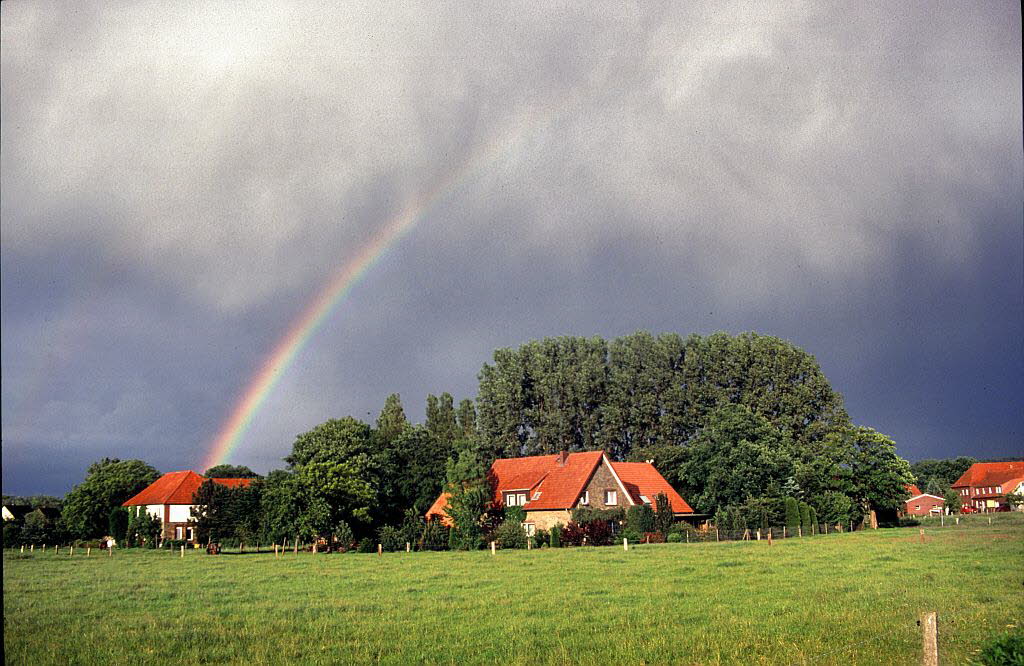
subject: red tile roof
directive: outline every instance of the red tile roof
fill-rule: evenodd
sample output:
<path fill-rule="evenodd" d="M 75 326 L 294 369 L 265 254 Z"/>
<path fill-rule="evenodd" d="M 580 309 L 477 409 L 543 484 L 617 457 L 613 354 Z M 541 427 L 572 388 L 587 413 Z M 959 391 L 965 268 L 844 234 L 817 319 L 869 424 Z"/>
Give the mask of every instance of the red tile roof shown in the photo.
<path fill-rule="evenodd" d="M 641 495 L 647 497 L 652 506 L 655 504 L 657 495 L 662 492 L 666 494 L 669 500 L 673 513 L 693 513 L 693 509 L 688 504 L 671 486 L 651 463 L 625 463 L 613 462 L 612 467 L 631 495 L 636 504 L 642 504 Z"/>
<path fill-rule="evenodd" d="M 905 486 L 906 491 L 910 494 L 911 498 L 917 497 L 923 494 L 915 484 L 909 484 Z"/>
<path fill-rule="evenodd" d="M 447 527 L 451 527 L 455 524 L 446 511 L 451 494 L 447 492 L 442 492 L 427 511 L 426 518 L 431 520 L 436 518 L 440 520 L 441 524 Z"/>
<path fill-rule="evenodd" d="M 122 506 L 157 505 L 190 505 L 195 492 L 207 479 L 190 470 L 166 473 L 135 496 L 124 502 Z M 234 488 L 249 486 L 255 479 L 228 479 L 216 478 L 212 481 Z"/>
<path fill-rule="evenodd" d="M 603 451 L 569 453 L 563 460 L 560 454 L 495 460 L 488 475 L 494 492 L 492 502 L 497 505 L 503 503 L 505 492 L 522 491 L 528 498 L 523 507 L 526 511 L 572 509 L 602 461 L 607 459 Z M 641 494 L 653 504 L 658 493 L 663 492 L 668 496 L 674 513 L 693 513 L 692 509 L 650 463 L 609 463 L 635 504 L 642 504 Z M 448 498 L 447 493 L 442 493 L 427 512 L 427 516 L 447 516 L 444 511 Z M 539 491 L 540 496 L 533 499 Z"/>
<path fill-rule="evenodd" d="M 952 486 L 954 488 L 967 486 L 972 487 L 998 485 L 1009 485 L 1014 481 L 1024 480 L 1024 461 L 1014 461 L 1010 462 L 980 463 L 973 464 Z"/>

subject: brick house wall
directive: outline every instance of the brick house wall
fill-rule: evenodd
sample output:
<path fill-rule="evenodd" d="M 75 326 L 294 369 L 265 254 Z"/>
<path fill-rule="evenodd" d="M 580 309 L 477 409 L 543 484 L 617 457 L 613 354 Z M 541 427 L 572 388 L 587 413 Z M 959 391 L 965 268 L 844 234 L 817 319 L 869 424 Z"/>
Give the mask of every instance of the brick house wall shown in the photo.
<path fill-rule="evenodd" d="M 571 521 L 571 513 L 567 510 L 545 510 L 541 511 L 530 511 L 526 513 L 525 523 L 533 523 L 536 530 L 549 530 L 557 524 L 566 525 Z"/>
<path fill-rule="evenodd" d="M 630 501 L 617 481 L 608 465 L 602 462 L 595 471 L 585 490 L 589 493 L 589 506 L 596 509 L 623 508 L 630 506 Z M 605 491 L 616 491 L 616 504 L 607 504 L 605 501 Z"/>
<path fill-rule="evenodd" d="M 940 511 L 944 506 L 944 499 L 925 495 L 917 498 L 913 498 L 905 503 L 905 507 L 904 514 L 912 516 L 919 516 L 930 515 L 933 508 L 937 506 Z"/>

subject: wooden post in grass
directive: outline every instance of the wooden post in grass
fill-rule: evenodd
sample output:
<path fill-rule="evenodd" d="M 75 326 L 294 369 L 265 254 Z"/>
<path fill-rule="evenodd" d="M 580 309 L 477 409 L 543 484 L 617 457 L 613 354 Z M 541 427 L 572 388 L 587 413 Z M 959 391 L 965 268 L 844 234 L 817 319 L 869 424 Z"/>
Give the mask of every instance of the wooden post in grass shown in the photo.
<path fill-rule="evenodd" d="M 491 552 L 492 556 L 496 555 L 496 542 L 491 540 L 490 544 Z"/>
<path fill-rule="evenodd" d="M 940 527 L 944 527 L 944 514 L 942 513 L 940 513 Z"/>
<path fill-rule="evenodd" d="M 770 527 L 767 533 L 767 541 L 769 546 L 772 546 L 772 533 Z"/>
<path fill-rule="evenodd" d="M 786 537 L 786 529 L 787 531 L 786 525 L 783 525 L 782 538 L 785 539 Z"/>
<path fill-rule="evenodd" d="M 761 540 L 761 532 L 760 528 L 757 529 L 756 538 L 758 541 Z"/>
<path fill-rule="evenodd" d="M 182 545 L 180 547 L 180 558 L 184 558 L 185 554 L 185 547 L 186 546 Z"/>
<path fill-rule="evenodd" d="M 687 531 L 685 531 L 686 537 L 686 543 L 689 543 L 689 532 Z"/>
<path fill-rule="evenodd" d="M 411 546 L 410 542 L 406 542 L 406 552 L 409 553 L 411 552 Z"/>
<path fill-rule="evenodd" d="M 297 554 L 298 552 L 298 537 L 296 536 L 294 543 L 294 547 L 293 554 Z"/>
<path fill-rule="evenodd" d="M 113 546 L 112 548 L 108 543 L 108 557 L 112 557 L 113 550 Z"/>
<path fill-rule="evenodd" d="M 70 548 L 70 556 L 73 557 L 74 548 L 73 544 Z"/>
<path fill-rule="evenodd" d="M 827 522 L 823 525 L 825 525 L 825 533 L 827 536 L 828 532 L 828 524 Z"/>
<path fill-rule="evenodd" d="M 926 612 L 921 615 L 919 623 L 922 628 L 923 649 L 922 658 L 922 666 L 938 666 L 937 629 L 937 617 L 935 612 Z"/>
<path fill-rule="evenodd" d="M 992 518 L 990 517 L 988 517 L 988 524 L 991 525 L 992 523 Z"/>
<path fill-rule="evenodd" d="M 24 544 L 22 544 L 21 547 L 20 551 L 23 555 L 24 551 Z"/>
<path fill-rule="evenodd" d="M 527 540 L 527 550 L 532 550 L 532 547 L 533 537 L 528 535 Z"/>
<path fill-rule="evenodd" d="M 802 527 L 800 526 L 798 526 L 798 537 L 802 537 Z"/>
<path fill-rule="evenodd" d="M 955 524 L 958 525 L 959 523 L 959 516 L 955 517 Z"/>
<path fill-rule="evenodd" d="M 629 548 L 628 547 L 628 538 L 625 538 L 624 536 L 623 541 L 624 551 L 628 552 Z"/>
<path fill-rule="evenodd" d="M 382 544 L 378 544 L 378 555 L 379 557 L 382 556 Z"/>
<path fill-rule="evenodd" d="M 923 529 L 922 527 L 919 531 L 920 535 L 920 541 L 921 543 L 925 543 L 925 534 Z"/>
<path fill-rule="evenodd" d="M 86 556 L 89 557 L 91 556 L 91 546 L 88 546 L 87 548 L 87 552 Z"/>
<path fill-rule="evenodd" d="M 719 530 L 717 526 L 716 527 L 715 531 L 716 535 L 716 542 L 720 541 L 719 540 Z"/>

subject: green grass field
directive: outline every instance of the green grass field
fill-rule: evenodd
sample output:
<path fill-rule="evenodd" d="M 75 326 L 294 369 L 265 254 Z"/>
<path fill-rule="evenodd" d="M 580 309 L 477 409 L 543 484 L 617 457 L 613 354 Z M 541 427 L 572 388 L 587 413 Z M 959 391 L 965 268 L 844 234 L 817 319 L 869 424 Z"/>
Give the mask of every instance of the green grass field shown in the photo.
<path fill-rule="evenodd" d="M 921 611 L 938 611 L 940 656 L 944 664 L 966 663 L 989 635 L 1023 623 L 1024 527 L 1017 516 L 998 517 L 992 527 L 979 521 L 956 528 L 928 528 L 922 545 L 916 527 L 768 542 L 648 545 L 625 552 L 620 547 L 460 553 L 363 554 L 209 555 L 193 550 L 183 559 L 164 551 L 116 551 L 113 557 L 76 555 L 5 552 L 3 573 L 5 661 L 10 664 L 237 663 L 406 663 L 437 662 L 518 664 L 578 662 L 594 664 L 633 663 L 920 664 L 921 636 L 917 621 Z"/>

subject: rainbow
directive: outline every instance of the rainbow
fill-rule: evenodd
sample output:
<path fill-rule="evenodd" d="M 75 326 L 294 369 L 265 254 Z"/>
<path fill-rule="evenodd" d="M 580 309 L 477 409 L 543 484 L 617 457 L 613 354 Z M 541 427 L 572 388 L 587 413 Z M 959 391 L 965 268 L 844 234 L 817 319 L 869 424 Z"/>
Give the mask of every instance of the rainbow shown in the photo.
<path fill-rule="evenodd" d="M 348 261 L 302 312 L 260 366 L 227 419 L 220 429 L 204 461 L 202 470 L 226 462 L 241 440 L 256 414 L 276 385 L 323 323 L 359 281 L 393 245 L 412 230 L 427 214 L 434 205 L 466 179 L 476 166 L 487 163 L 508 152 L 514 142 L 507 134 L 484 147 L 463 162 L 462 166 L 406 206 L 370 239 L 352 259 Z"/>

